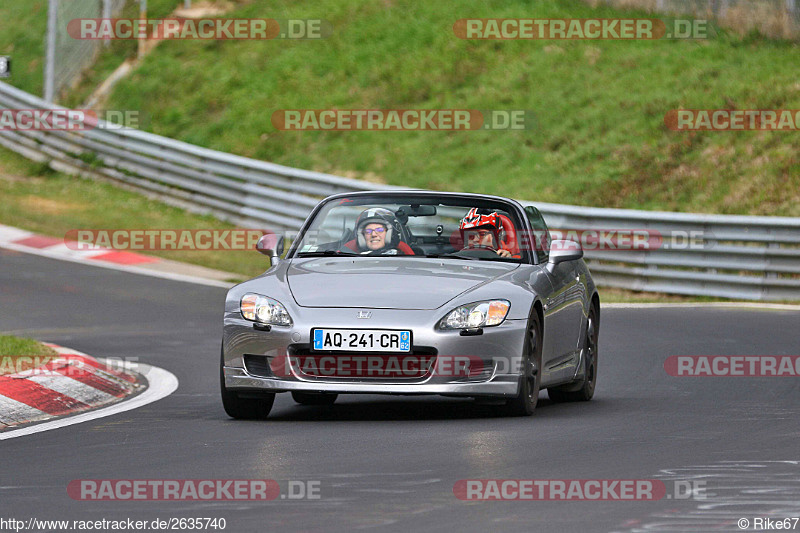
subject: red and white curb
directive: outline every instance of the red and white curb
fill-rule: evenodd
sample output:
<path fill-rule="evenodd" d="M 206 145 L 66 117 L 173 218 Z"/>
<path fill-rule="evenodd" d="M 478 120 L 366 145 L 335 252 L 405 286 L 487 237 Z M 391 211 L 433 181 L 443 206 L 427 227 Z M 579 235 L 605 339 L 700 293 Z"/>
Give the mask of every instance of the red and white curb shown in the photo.
<path fill-rule="evenodd" d="M 9 226 L 0 226 L 0 242 L 26 248 L 46 251 L 64 257 L 78 258 L 89 261 L 101 261 L 121 265 L 138 265 L 158 262 L 159 258 L 144 255 L 126 251 L 95 247 L 91 249 L 81 250 L 69 248 L 63 238 L 44 236 Z"/>
<path fill-rule="evenodd" d="M 63 238 L 45 236 L 10 226 L 0 225 L 0 247 L 6 249 L 74 262 L 168 279 L 212 286 L 230 287 L 234 284 L 161 270 L 154 269 L 163 260 L 159 258 L 122 250 L 118 250 L 96 247 L 89 249 L 73 249 L 68 246 Z"/>
<path fill-rule="evenodd" d="M 83 353 L 56 345 L 45 343 L 58 353 L 44 365 L 34 369 L 0 376 L 0 440 L 36 433 L 106 416 L 136 408 L 169 395 L 177 389 L 178 381 L 174 375 L 165 370 L 140 363 L 121 363 L 117 364 L 105 363 Z M 41 422 L 37 424 L 14 429 L 18 425 Z"/>
<path fill-rule="evenodd" d="M 123 369 L 101 364 L 97 359 L 78 352 L 55 345 L 49 344 L 59 355 L 40 367 L 8 375 L 0 375 L 0 428 L 44 420 L 56 416 L 63 416 L 113 403 L 141 390 L 146 384 L 138 383 L 135 375 Z"/>

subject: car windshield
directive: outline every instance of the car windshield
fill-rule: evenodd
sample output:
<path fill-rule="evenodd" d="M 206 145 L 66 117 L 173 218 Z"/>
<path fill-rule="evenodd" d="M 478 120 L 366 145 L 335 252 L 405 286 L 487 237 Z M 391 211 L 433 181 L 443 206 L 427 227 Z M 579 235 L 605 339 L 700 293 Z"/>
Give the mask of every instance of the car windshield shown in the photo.
<path fill-rule="evenodd" d="M 291 257 L 338 256 L 404 256 L 520 262 L 524 257 L 517 238 L 522 224 L 511 205 L 497 200 L 427 195 L 422 196 L 372 195 L 333 199 L 326 203 L 316 214 L 308 227 L 292 247 Z"/>

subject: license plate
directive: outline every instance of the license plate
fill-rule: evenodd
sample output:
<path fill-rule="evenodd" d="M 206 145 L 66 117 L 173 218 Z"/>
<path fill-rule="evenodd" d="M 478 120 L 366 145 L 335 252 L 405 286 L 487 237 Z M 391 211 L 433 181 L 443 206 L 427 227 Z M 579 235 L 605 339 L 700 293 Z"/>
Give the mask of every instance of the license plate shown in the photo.
<path fill-rule="evenodd" d="M 312 329 L 313 349 L 317 351 L 332 350 L 338 351 L 371 352 L 389 352 L 402 353 L 411 351 L 411 332 L 407 330 L 382 330 L 360 329 L 322 329 Z"/>

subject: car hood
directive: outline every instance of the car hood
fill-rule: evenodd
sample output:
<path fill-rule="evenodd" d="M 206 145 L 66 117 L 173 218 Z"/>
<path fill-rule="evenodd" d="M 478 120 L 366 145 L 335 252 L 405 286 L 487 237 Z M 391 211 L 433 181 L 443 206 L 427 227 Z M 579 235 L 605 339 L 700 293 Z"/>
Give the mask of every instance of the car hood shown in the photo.
<path fill-rule="evenodd" d="M 516 263 L 423 258 L 327 258 L 293 259 L 287 270 L 287 278 L 291 292 L 298 305 L 305 307 L 339 307 L 417 309 L 436 309 L 462 293 L 511 272 L 520 266 Z"/>

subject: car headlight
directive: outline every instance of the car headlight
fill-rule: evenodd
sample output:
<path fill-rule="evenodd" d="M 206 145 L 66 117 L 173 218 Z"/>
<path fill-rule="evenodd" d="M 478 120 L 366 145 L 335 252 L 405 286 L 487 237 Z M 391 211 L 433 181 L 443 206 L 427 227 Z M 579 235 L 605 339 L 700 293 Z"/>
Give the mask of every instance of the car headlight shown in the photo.
<path fill-rule="evenodd" d="M 292 320 L 289 314 L 285 308 L 280 302 L 268 297 L 252 293 L 248 293 L 242 297 L 240 306 L 242 316 L 247 320 L 267 324 L 287 326 L 292 324 Z"/>
<path fill-rule="evenodd" d="M 481 301 L 461 306 L 449 312 L 439 323 L 439 329 L 474 329 L 499 325 L 504 321 L 510 308 L 510 302 L 506 300 L 493 300 L 489 301 Z"/>

